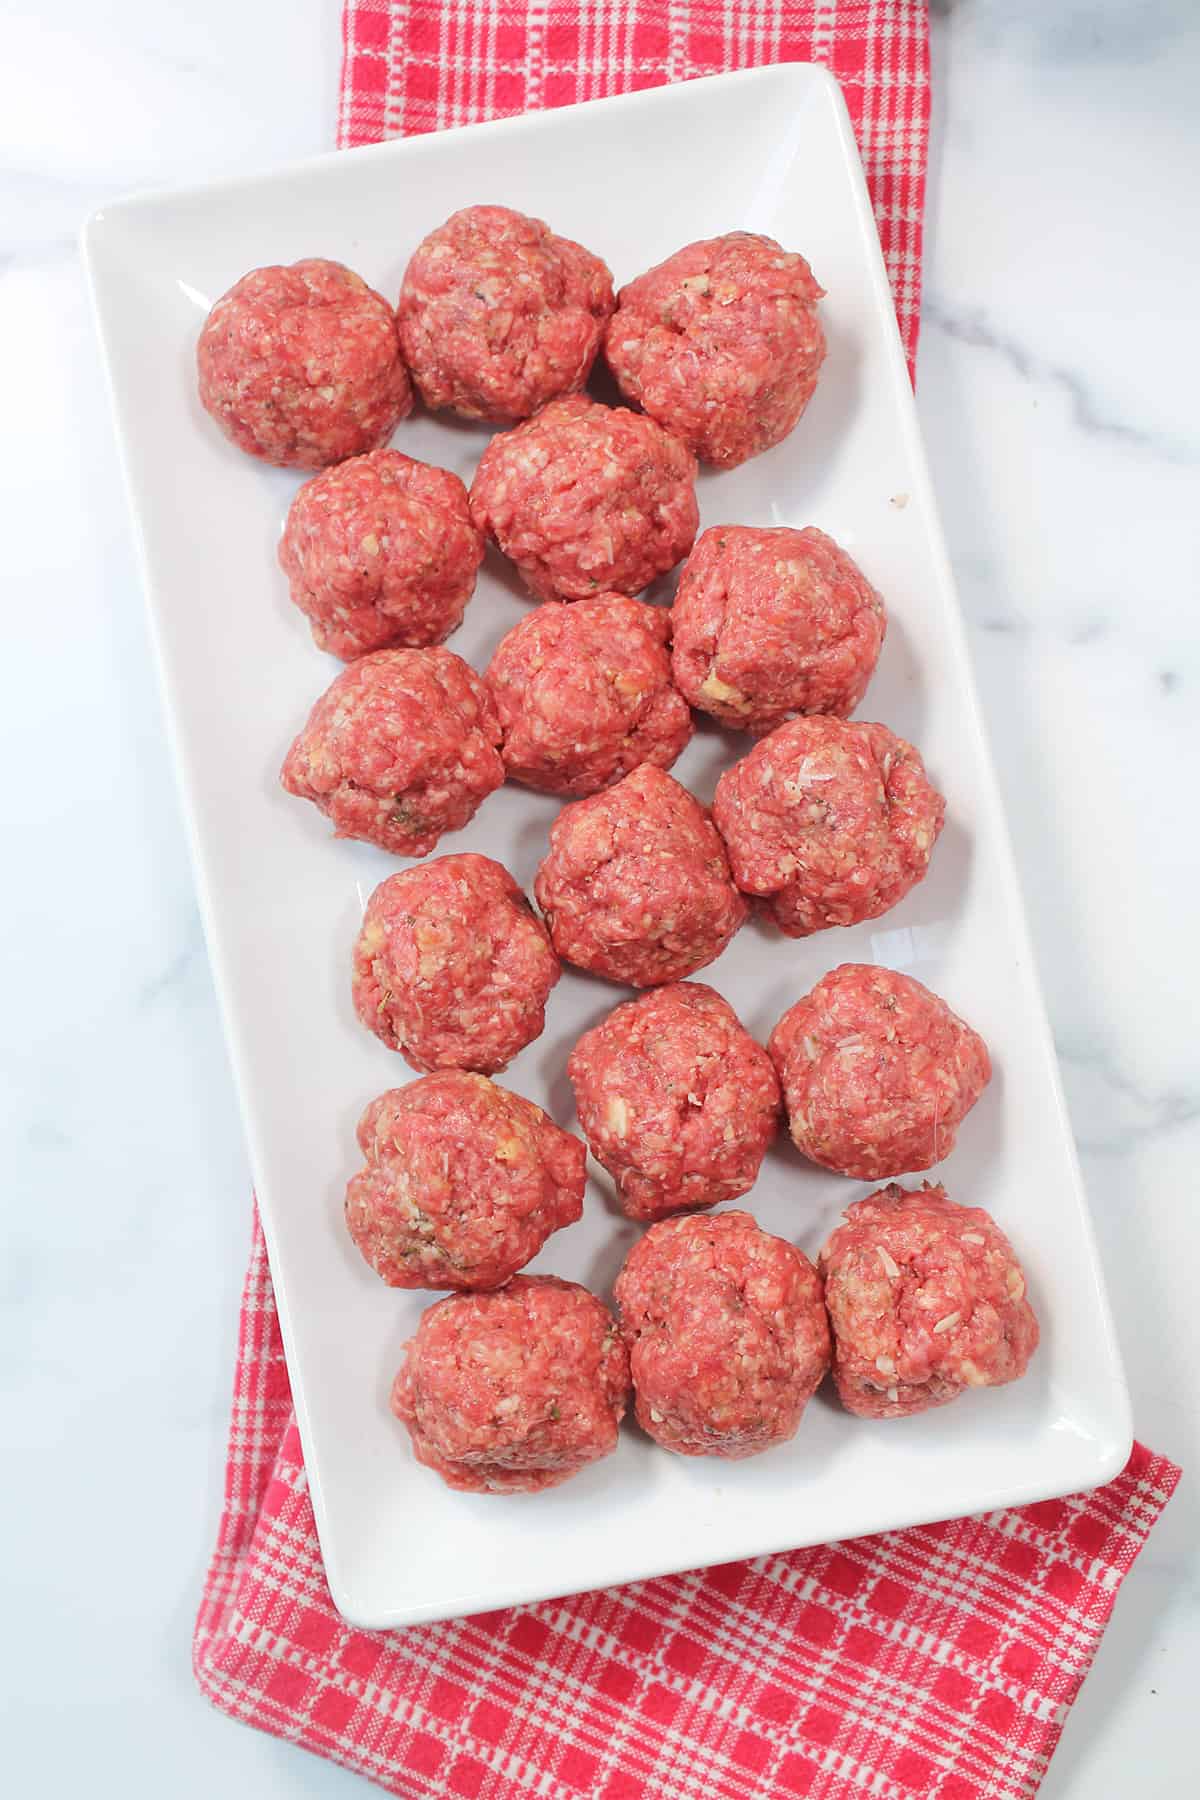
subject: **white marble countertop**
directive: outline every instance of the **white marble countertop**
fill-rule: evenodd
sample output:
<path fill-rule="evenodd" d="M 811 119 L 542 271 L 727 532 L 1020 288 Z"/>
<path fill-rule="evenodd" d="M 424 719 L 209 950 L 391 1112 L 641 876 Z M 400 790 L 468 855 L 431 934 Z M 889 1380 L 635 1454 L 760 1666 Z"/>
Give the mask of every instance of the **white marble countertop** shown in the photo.
<path fill-rule="evenodd" d="M 169 9 L 152 0 L 59 0 L 51 27 L 30 7 L 0 6 L 0 338 L 5 400 L 0 456 L 10 679 L 1 723 L 8 787 L 4 896 L 6 1169 L 0 1334 L 5 1406 L 3 1739 L 14 1793 L 339 1796 L 362 1792 L 356 1778 L 218 1717 L 192 1688 L 190 1629 L 219 1506 L 237 1301 L 248 1237 L 249 1175 L 204 952 L 75 239 L 82 217 L 116 192 L 284 160 L 333 142 L 338 0 L 220 0 Z M 1191 1473 L 1131 1577 L 1043 1790 L 1046 1800 L 1177 1799 L 1200 1768 L 1193 1717 L 1200 1650 L 1199 1416 L 1191 1377 L 1200 1366 L 1200 1212 L 1193 1192 L 1200 1148 L 1195 832 L 1200 696 L 1196 192 L 1200 169 L 1200 14 L 1191 0 L 944 0 L 935 6 L 935 110 L 919 396 L 1133 1390 L 1137 1432 Z"/>

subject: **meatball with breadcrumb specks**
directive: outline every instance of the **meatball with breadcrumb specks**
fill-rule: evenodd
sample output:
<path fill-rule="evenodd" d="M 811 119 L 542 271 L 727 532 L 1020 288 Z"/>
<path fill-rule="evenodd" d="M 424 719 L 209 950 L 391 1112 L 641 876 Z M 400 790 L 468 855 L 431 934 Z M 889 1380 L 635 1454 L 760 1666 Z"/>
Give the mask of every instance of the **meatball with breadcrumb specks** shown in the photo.
<path fill-rule="evenodd" d="M 742 1027 L 732 1007 L 713 989 L 701 983 L 675 983 L 621 1004 L 579 1040 L 567 1061 L 581 1127 L 593 1155 L 615 1179 L 620 1207 L 629 1217 L 644 1221 L 708 1207 L 743 1195 L 752 1187 L 778 1124 L 780 1090 L 769 1056 Z"/>
<path fill-rule="evenodd" d="M 585 383 L 615 303 L 611 275 L 603 261 L 572 240 L 558 236 L 540 220 L 502 206 L 480 205 L 462 209 L 422 240 L 406 268 L 398 306 L 399 333 L 409 368 L 426 406 L 499 423 L 524 419 L 558 396 L 578 391 Z"/>
<path fill-rule="evenodd" d="M 350 664 L 317 702 L 283 763 L 281 781 L 287 792 L 314 803 L 334 824 L 336 836 L 362 839 L 396 855 L 423 856 L 445 833 L 463 828 L 485 798 L 504 783 L 500 725 L 486 688 L 470 667 L 450 650 L 436 648 L 382 651 Z"/>
<path fill-rule="evenodd" d="M 197 344 L 197 365 L 201 403 L 229 440 L 248 454 L 278 466 L 315 470 L 381 446 L 413 406 L 412 388 L 401 354 L 394 312 L 386 300 L 341 263 L 308 258 L 289 266 L 272 265 L 249 272 L 211 307 Z"/>
<path fill-rule="evenodd" d="M 726 847 L 734 878 L 742 892 L 760 898 L 768 914 L 783 933 L 798 938 L 831 926 L 849 926 L 880 916 L 904 897 L 924 876 L 944 819 L 945 802 L 928 778 L 918 751 L 883 725 L 816 716 L 796 719 L 776 728 L 719 778 L 712 813 Z"/>
<path fill-rule="evenodd" d="M 738 1211 L 672 1218 L 653 1225 L 629 1253 L 614 1290 L 629 1355 L 638 1423 L 660 1446 L 684 1455 L 737 1459 L 756 1455 L 795 1436 L 805 1407 L 830 1366 L 830 1339 L 820 1279 L 811 1262 L 792 1244 L 764 1232 L 747 1212 Z"/>
<path fill-rule="evenodd" d="M 900 1418 L 944 1405 L 969 1388 L 1003 1385 L 1022 1376 L 1039 1341 L 1038 1323 L 1026 1294 L 1025 1274 L 1006 1236 L 986 1211 L 953 1203 L 939 1185 L 909 1191 L 894 1183 L 850 1207 L 818 1257 L 834 1343 L 834 1378 L 841 1403 L 851 1412 L 870 1419 Z"/>
<path fill-rule="evenodd" d="M 826 1168 L 862 1180 L 878 1180 L 931 1167 L 953 1151 L 959 1126 L 991 1078 L 990 1056 L 982 1038 L 951 1011 L 944 1001 L 913 977 L 873 965 L 845 964 L 832 971 L 782 1016 L 768 1044 L 782 1084 L 792 1138 L 804 1156 Z"/>
<path fill-rule="evenodd" d="M 438 857 L 389 877 L 376 888 L 366 907 L 353 958 L 353 999 L 359 1018 L 378 1038 L 420 1072 L 449 1067 L 495 1074 L 543 1031 L 546 1001 L 561 972 L 546 929 L 511 875 L 497 862 L 475 853 Z"/>
<path fill-rule="evenodd" d="M 672 610 L 673 670 L 676 682 L 689 703 L 731 727 L 762 735 L 796 714 L 849 715 L 861 700 L 880 655 L 886 624 L 883 601 L 847 553 L 820 530 L 719 525 L 702 533 L 683 570 Z"/>
<path fill-rule="evenodd" d="M 581 1218 L 587 1153 L 579 1139 L 559 1128 L 537 1105 L 478 1074 L 444 1069 L 382 1094 L 366 1108 L 358 1127 L 358 1142 L 367 1164 L 348 1184 L 344 1211 L 350 1236 L 366 1261 L 389 1286 L 407 1288 L 491 1289 L 502 1285 L 536 1255 L 553 1232 Z"/>
<path fill-rule="evenodd" d="M 578 395 L 555 401 L 515 429 L 495 436 L 481 458 L 470 492 L 471 513 L 476 524 L 516 566 L 527 586 L 541 600 L 575 601 L 613 590 L 635 596 L 689 552 L 700 521 L 695 491 L 696 462 L 690 451 L 652 420 L 623 408 L 610 408 Z"/>
<path fill-rule="evenodd" d="M 785 251 L 770 237 L 738 231 L 690 244 L 624 287 L 606 334 L 605 353 L 623 395 L 683 441 L 703 460 L 727 470 L 780 442 L 795 427 L 815 389 L 826 346 L 816 304 L 824 295 L 803 255 Z"/>
<path fill-rule="evenodd" d="M 583 796 L 605 788 L 645 761 L 667 769 L 691 740 L 692 712 L 672 681 L 667 644 L 671 620 L 665 611 L 624 595 L 607 594 L 566 607 L 550 602 L 527 614 L 501 641 L 484 676 L 504 729 L 503 759 L 509 777 L 539 792 Z"/>
<path fill-rule="evenodd" d="M 564 806 L 551 829 L 549 850 L 535 877 L 534 895 L 545 916 L 555 948 L 561 958 L 593 973 L 637 987 L 649 987 L 680 979 L 718 958 L 746 918 L 747 905 L 732 882 L 721 841 L 706 811 L 675 779 L 651 764 L 642 764 L 611 789 Z"/>
<path fill-rule="evenodd" d="M 475 1295 L 455 1294 L 426 1309 L 391 1389 L 391 1410 L 408 1430 L 416 1459 L 455 1489 L 484 1494 L 536 1493 L 557 1485 L 614 1451 L 629 1392 L 628 1357 L 616 1323 L 606 1307 L 583 1287 L 552 1276 L 518 1276 L 497 1292 Z"/>
<path fill-rule="evenodd" d="M 277 552 L 293 602 L 308 619 L 316 646 L 346 661 L 385 647 L 423 647 L 440 643 L 460 625 L 484 554 L 484 538 L 471 521 L 466 488 L 456 474 L 389 449 L 354 458 L 310 480 L 298 492 L 290 508 Z"/>

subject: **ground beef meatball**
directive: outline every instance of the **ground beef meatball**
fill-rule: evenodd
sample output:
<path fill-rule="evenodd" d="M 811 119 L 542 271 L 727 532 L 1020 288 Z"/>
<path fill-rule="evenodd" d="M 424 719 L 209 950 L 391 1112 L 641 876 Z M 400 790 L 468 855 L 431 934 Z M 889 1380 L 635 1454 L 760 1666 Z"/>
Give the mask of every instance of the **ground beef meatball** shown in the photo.
<path fill-rule="evenodd" d="M 461 1068 L 492 1075 L 542 1032 L 546 1000 L 561 972 L 546 929 L 508 871 L 485 855 L 461 854 L 440 857 L 389 877 L 376 888 L 366 908 L 353 959 L 353 999 L 359 1019 L 390 1048 L 399 1051 L 414 1069 Z"/>
<path fill-rule="evenodd" d="M 196 345 L 200 402 L 231 441 L 247 453 L 279 466 L 317 469 L 383 445 L 412 407 L 412 388 L 401 356 L 394 314 L 386 301 L 343 264 L 310 258 L 289 266 L 262 267 L 246 275 L 212 307 Z"/>
<path fill-rule="evenodd" d="M 427 406 L 497 422 L 525 419 L 555 397 L 579 391 L 588 376 L 614 303 L 612 278 L 605 264 L 577 243 L 556 235 L 543 222 L 499 205 L 465 207 L 423 240 L 407 266 L 398 307 L 400 338 L 412 375 Z"/>
<path fill-rule="evenodd" d="M 546 916 L 555 949 L 564 960 L 607 978 L 643 988 L 681 979 L 717 958 L 746 918 L 747 906 L 732 882 L 721 841 L 705 810 L 676 780 L 651 764 L 643 764 L 611 789 L 565 806 L 550 830 L 550 849 L 535 878 L 535 897 Z"/>
<path fill-rule="evenodd" d="M 674 679 L 689 702 L 729 726 L 757 733 L 769 731 L 794 714 L 849 715 L 862 698 L 877 661 L 886 631 L 883 601 L 850 557 L 820 530 L 721 525 L 704 531 L 691 554 L 680 579 L 672 614 Z"/>
<path fill-rule="evenodd" d="M 358 1141 L 367 1164 L 347 1185 L 345 1208 L 348 1231 L 364 1258 L 390 1287 L 488 1289 L 500 1286 L 535 1256 L 553 1232 L 581 1218 L 587 1153 L 579 1139 L 559 1128 L 537 1105 L 477 1074 L 447 1068 L 382 1094 L 366 1108 L 358 1126 Z"/>
<path fill-rule="evenodd" d="M 1022 1376 L 1039 1339 L 1037 1320 L 1027 1299 L 1024 1273 L 1005 1235 L 985 1211 L 952 1203 L 939 1185 L 912 1192 L 894 1184 L 850 1206 L 818 1258 L 834 1340 L 834 1375 L 839 1396 L 847 1410 L 867 1418 L 900 1418 L 949 1402 L 965 1388 L 1001 1385 Z"/>
<path fill-rule="evenodd" d="M 828 974 L 778 1021 L 768 1045 L 782 1084 L 792 1137 L 804 1156 L 825 1167 L 860 1180 L 878 1180 L 931 1167 L 953 1151 L 958 1126 L 984 1090 L 992 1070 L 984 1040 L 952 1012 L 945 1002 L 915 979 L 885 968 L 847 963 Z"/>
<path fill-rule="evenodd" d="M 614 1319 L 605 1306 L 584 1288 L 552 1276 L 518 1276 L 497 1292 L 477 1295 L 455 1294 L 433 1304 L 423 1314 L 392 1387 L 391 1410 L 408 1429 L 416 1458 L 453 1488 L 478 1493 L 536 1493 L 558 1484 L 614 1450 L 629 1391 L 628 1357 Z"/>
<path fill-rule="evenodd" d="M 775 729 L 719 779 L 712 814 L 726 846 L 735 881 L 744 893 L 761 897 L 779 929 L 798 938 L 829 926 L 849 926 L 884 914 L 923 878 L 944 818 L 944 799 L 928 780 L 919 752 L 882 725 L 815 716 L 797 719 Z"/>
<path fill-rule="evenodd" d="M 541 600 L 579 600 L 610 590 L 635 595 L 688 554 L 700 521 L 694 489 L 696 463 L 689 451 L 650 419 L 622 408 L 608 408 L 579 395 L 556 401 L 512 431 L 495 436 L 481 458 L 470 493 L 472 519 L 516 565 L 530 590 Z"/>
<path fill-rule="evenodd" d="M 336 836 L 363 839 L 395 855 L 424 856 L 444 833 L 463 828 L 485 798 L 504 782 L 499 723 L 486 687 L 462 659 L 444 648 L 385 650 L 359 659 L 342 672 L 318 701 L 284 761 L 280 779 L 287 792 L 313 802 L 334 823 Z"/>
<path fill-rule="evenodd" d="M 672 683 L 668 651 L 669 615 L 661 609 L 619 594 L 606 594 L 568 607 L 547 603 L 525 616 L 499 644 L 485 677 L 504 730 L 503 758 L 510 777 L 537 791 L 583 796 L 601 790 L 645 761 L 669 768 L 689 741 L 693 728 L 690 708 Z"/>
<path fill-rule="evenodd" d="M 749 1213 L 738 1211 L 673 1218 L 654 1224 L 631 1250 L 614 1289 L 630 1359 L 637 1421 L 662 1447 L 687 1455 L 744 1458 L 761 1452 L 794 1436 L 805 1406 L 830 1366 L 830 1340 L 819 1276 L 804 1254 L 791 1244 L 760 1229 Z"/>
<path fill-rule="evenodd" d="M 466 488 L 454 473 L 413 459 L 395 450 L 381 450 L 351 460 L 305 483 L 291 505 L 279 547 L 279 561 L 287 577 L 293 602 L 307 616 L 317 646 L 347 661 L 370 651 L 392 646 L 423 647 L 443 641 L 461 622 L 484 552 L 484 539 L 471 522 Z"/>
<path fill-rule="evenodd" d="M 710 987 L 695 982 L 665 986 L 619 1006 L 578 1041 L 568 1062 L 581 1128 L 593 1154 L 615 1179 L 621 1208 L 631 1218 L 646 1221 L 714 1205 L 746 1193 L 752 1186 L 777 1127 L 781 1092 L 769 1057 L 742 1027 L 730 1005 Z"/>
<path fill-rule="evenodd" d="M 700 458 L 723 468 L 732 468 L 782 440 L 794 428 L 813 393 L 826 347 L 816 305 L 823 293 L 803 256 L 786 252 L 770 237 L 737 231 L 689 245 L 624 287 L 606 334 L 606 356 L 624 396 L 690 446 Z"/>

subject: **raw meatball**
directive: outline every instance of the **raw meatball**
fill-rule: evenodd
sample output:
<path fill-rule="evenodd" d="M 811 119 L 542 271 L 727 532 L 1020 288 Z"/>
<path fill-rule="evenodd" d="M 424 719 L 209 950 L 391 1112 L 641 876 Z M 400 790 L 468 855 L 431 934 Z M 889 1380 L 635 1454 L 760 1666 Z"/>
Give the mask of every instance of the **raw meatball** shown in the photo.
<path fill-rule="evenodd" d="M 550 1276 L 518 1276 L 497 1293 L 450 1296 L 431 1305 L 423 1314 L 392 1388 L 391 1409 L 408 1430 L 416 1458 L 453 1488 L 478 1493 L 533 1493 L 555 1486 L 615 1449 L 629 1390 L 628 1357 L 613 1317 L 599 1300 L 578 1285 Z"/>
<path fill-rule="evenodd" d="M 1025 1295 L 1025 1275 L 1006 1237 L 985 1211 L 953 1204 L 939 1185 L 912 1192 L 893 1184 L 850 1206 L 818 1258 L 834 1340 L 834 1378 L 840 1398 L 848 1411 L 869 1418 L 899 1418 L 947 1403 L 967 1387 L 1001 1385 L 1022 1376 L 1039 1339 L 1037 1320 Z"/>
<path fill-rule="evenodd" d="M 535 896 L 546 917 L 558 955 L 593 973 L 640 988 L 678 980 L 717 958 L 746 918 L 747 906 L 732 882 L 721 841 L 703 807 L 668 774 L 645 763 L 612 788 L 564 807 L 551 829 L 549 851 L 535 878 Z"/>
<path fill-rule="evenodd" d="M 364 1112 L 356 1135 L 367 1164 L 347 1185 L 345 1208 L 348 1230 L 360 1253 L 390 1287 L 485 1289 L 499 1287 L 536 1255 L 553 1232 L 581 1218 L 587 1153 L 581 1141 L 559 1128 L 539 1107 L 478 1074 L 444 1069 L 382 1094 Z"/>
<path fill-rule="evenodd" d="M 763 898 L 767 911 L 785 934 L 798 938 L 829 926 L 849 926 L 884 914 L 923 878 L 944 818 L 945 800 L 928 780 L 919 752 L 882 725 L 815 716 L 794 720 L 777 728 L 720 777 L 712 816 L 725 842 L 734 878 L 743 892 Z"/>
<path fill-rule="evenodd" d="M 553 402 L 529 421 L 494 437 L 481 459 L 471 489 L 471 516 L 515 564 L 531 591 L 542 600 L 579 600 L 612 590 L 635 595 L 677 563 L 691 548 L 700 519 L 693 485 L 697 468 L 692 453 L 648 418 L 621 408 L 608 408 L 579 395 Z"/>
<path fill-rule="evenodd" d="M 568 1061 L 581 1128 L 595 1157 L 615 1179 L 621 1208 L 631 1219 L 652 1220 L 734 1199 L 751 1189 L 777 1126 L 781 1092 L 769 1057 L 741 1025 L 729 1004 L 708 985 L 678 982 L 622 1004 L 579 1040 Z"/>
<path fill-rule="evenodd" d="M 398 307 L 400 339 L 414 379 L 427 406 L 498 422 L 525 418 L 557 396 L 578 391 L 588 376 L 614 303 L 612 276 L 604 263 L 574 241 L 556 236 L 543 222 L 502 206 L 465 207 L 423 240 L 407 266 Z"/>
<path fill-rule="evenodd" d="M 387 878 L 372 894 L 354 950 L 353 999 L 358 1016 L 371 1031 L 419 1072 L 448 1067 L 496 1073 L 543 1031 L 546 999 L 561 973 L 545 927 L 508 871 L 484 855 L 461 854 L 440 857 Z"/>
<path fill-rule="evenodd" d="M 279 466 L 317 469 L 382 445 L 412 408 L 412 388 L 401 357 L 394 315 L 387 301 L 341 263 L 309 258 L 289 266 L 268 266 L 249 273 L 212 306 L 197 344 L 200 401 L 228 438 L 247 453 Z"/>
<path fill-rule="evenodd" d="M 811 397 L 825 353 L 825 341 L 816 308 L 823 293 L 803 256 L 786 252 L 770 237 L 737 231 L 687 246 L 622 289 L 605 340 L 606 356 L 625 398 L 640 406 L 707 461 L 729 469 L 779 442 L 793 429 Z"/>
<path fill-rule="evenodd" d="M 526 616 L 500 642 L 485 676 L 504 730 L 503 758 L 509 777 L 544 793 L 586 795 L 605 787 L 645 761 L 669 768 L 688 742 L 693 730 L 690 708 L 672 683 L 668 651 L 669 615 L 661 609 L 616 593 L 566 607 L 547 603 Z"/>
<path fill-rule="evenodd" d="M 958 1126 L 984 1090 L 992 1070 L 984 1040 L 952 1012 L 945 1002 L 915 979 L 888 969 L 847 963 L 828 974 L 778 1021 L 768 1045 L 782 1084 L 793 1139 L 805 1157 L 825 1167 L 860 1180 L 876 1180 L 928 1168 L 952 1152 Z"/>
<path fill-rule="evenodd" d="M 504 771 L 499 752 L 500 728 L 487 688 L 463 660 L 444 648 L 385 650 L 351 663 L 318 701 L 283 763 L 281 778 L 286 791 L 313 802 L 333 822 L 337 836 L 364 839 L 396 855 L 421 856 L 434 847 L 442 833 L 462 828 L 474 815 L 483 799 L 503 783 Z"/>
<path fill-rule="evenodd" d="M 638 1424 L 663 1447 L 685 1455 L 744 1458 L 761 1452 L 794 1436 L 805 1406 L 830 1366 L 830 1340 L 819 1276 L 804 1254 L 790 1243 L 762 1231 L 748 1212 L 672 1218 L 653 1225 L 630 1252 L 614 1289 L 630 1360 Z"/>
<path fill-rule="evenodd" d="M 884 603 L 850 557 L 819 530 L 736 526 L 716 526 L 702 533 L 683 570 L 672 613 L 673 669 L 677 684 L 690 703 L 730 726 L 758 733 L 771 730 L 795 713 L 847 716 L 861 700 L 877 662 L 885 632 Z"/>
<path fill-rule="evenodd" d="M 471 522 L 466 488 L 456 475 L 393 450 L 382 450 L 354 459 L 305 483 L 291 505 L 279 547 L 279 561 L 288 579 L 292 601 L 307 616 L 317 646 L 347 661 L 370 651 L 391 646 L 422 647 L 443 641 L 461 622 L 484 552 L 484 539 Z"/>

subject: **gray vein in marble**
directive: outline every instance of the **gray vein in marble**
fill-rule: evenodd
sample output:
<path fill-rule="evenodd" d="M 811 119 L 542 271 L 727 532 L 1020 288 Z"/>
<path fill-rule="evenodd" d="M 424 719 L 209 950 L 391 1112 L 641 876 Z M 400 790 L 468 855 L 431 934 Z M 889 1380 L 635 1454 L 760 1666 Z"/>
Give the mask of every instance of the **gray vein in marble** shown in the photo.
<path fill-rule="evenodd" d="M 1056 1045 L 1063 1070 L 1069 1109 L 1079 1150 L 1086 1154 L 1118 1156 L 1130 1153 L 1148 1138 L 1193 1125 L 1200 1119 L 1200 1092 L 1173 1085 L 1150 1090 L 1137 1082 L 1103 1049 L 1083 1049 L 1061 1041 Z"/>
<path fill-rule="evenodd" d="M 1181 684 L 1181 677 L 1177 670 L 1163 669 L 1157 673 L 1158 686 L 1165 695 L 1173 695 L 1178 691 Z"/>
<path fill-rule="evenodd" d="M 1087 435 L 1112 439 L 1128 447 L 1140 450 L 1170 464 L 1190 467 L 1200 461 L 1200 448 L 1110 416 L 1099 407 L 1087 382 L 1077 370 L 1041 360 L 1012 337 L 991 327 L 981 309 L 960 312 L 951 310 L 927 293 L 922 306 L 922 327 L 938 330 L 955 342 L 992 352 L 1028 384 L 1056 387 L 1066 398 L 1074 425 Z"/>
<path fill-rule="evenodd" d="M 198 940 L 182 948 L 161 968 L 142 982 L 136 991 L 136 1002 L 139 1010 L 146 1009 L 159 1000 L 164 993 L 172 992 L 182 983 L 201 952 L 202 946 Z"/>

